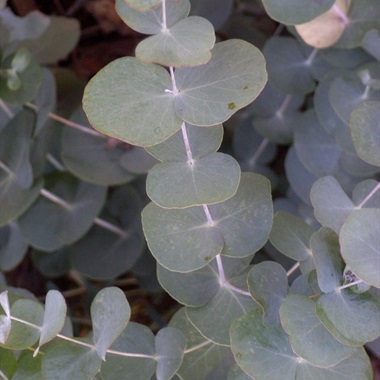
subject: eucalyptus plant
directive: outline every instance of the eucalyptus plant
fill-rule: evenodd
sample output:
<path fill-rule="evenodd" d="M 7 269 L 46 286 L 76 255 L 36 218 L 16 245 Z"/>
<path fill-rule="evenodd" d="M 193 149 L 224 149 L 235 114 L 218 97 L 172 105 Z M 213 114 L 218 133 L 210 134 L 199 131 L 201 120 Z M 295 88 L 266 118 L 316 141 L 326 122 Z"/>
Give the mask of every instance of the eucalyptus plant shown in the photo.
<path fill-rule="evenodd" d="M 44 16 L 36 11 L 21 19 L 7 8 L 0 10 L 1 45 L 0 84 L 0 202 L 0 235 L 5 243 L 0 248 L 0 269 L 5 272 L 19 265 L 29 248 L 34 265 L 45 275 L 53 278 L 74 269 L 86 281 L 93 279 L 111 281 L 128 270 L 149 288 L 158 290 L 148 266 L 147 246 L 155 260 L 158 283 L 182 306 L 156 335 L 146 326 L 130 321 L 131 308 L 122 290 L 112 285 L 99 291 L 91 303 L 92 334 L 84 338 L 75 337 L 63 295 L 55 289 L 48 292 L 43 306 L 31 293 L 0 283 L 0 377 L 7 379 L 74 379 L 291 380 L 316 380 L 372 379 L 372 370 L 364 345 L 380 337 L 380 201 L 380 143 L 379 134 L 380 104 L 379 21 L 375 16 L 379 6 L 375 0 L 345 0 L 316 2 L 262 0 L 268 15 L 285 27 L 258 47 L 234 36 L 218 43 L 212 22 L 189 11 L 192 4 L 202 14 L 202 2 L 185 0 L 116 0 L 116 10 L 124 22 L 136 31 L 150 36 L 138 43 L 134 57 L 122 57 L 105 66 L 88 83 L 83 94 L 83 111 L 64 102 L 58 110 L 68 117 L 57 116 L 56 87 L 52 71 L 44 66 L 69 54 L 79 38 L 79 28 L 75 20 Z M 225 31 L 244 29 L 245 10 L 251 3 L 238 1 L 236 14 L 230 15 L 233 1 L 224 1 Z M 285 153 L 284 174 L 270 166 L 278 150 Z M 43 50 L 63 30 L 71 30 L 63 45 Z M 233 137 L 231 146 L 219 153 L 225 129 Z M 54 74 L 58 82 L 70 74 L 62 71 Z M 139 184 L 146 173 L 146 197 Z"/>

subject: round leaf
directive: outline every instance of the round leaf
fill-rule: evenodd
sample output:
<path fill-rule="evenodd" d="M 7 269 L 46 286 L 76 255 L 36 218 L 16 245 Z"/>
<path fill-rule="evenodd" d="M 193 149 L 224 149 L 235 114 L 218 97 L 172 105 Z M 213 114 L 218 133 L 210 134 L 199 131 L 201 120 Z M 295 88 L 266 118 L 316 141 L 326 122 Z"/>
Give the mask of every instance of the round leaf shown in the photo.
<path fill-rule="evenodd" d="M 218 150 L 222 142 L 223 136 L 223 125 L 218 125 L 210 128 L 206 128 L 190 125 L 186 123 L 185 126 L 193 159 L 198 159 Z M 183 138 L 182 130 L 180 130 L 171 137 L 162 143 L 151 147 L 146 148 L 146 150 L 160 161 L 179 162 L 186 162 L 188 159 Z"/>
<path fill-rule="evenodd" d="M 286 296 L 288 288 L 288 281 L 286 272 L 282 266 L 276 262 L 266 261 L 254 266 L 249 273 L 248 278 L 248 284 L 249 290 L 254 300 L 261 305 L 264 312 L 265 325 L 270 325 L 275 327 L 279 325 L 279 311 L 281 304 Z"/>
<path fill-rule="evenodd" d="M 333 366 L 337 364 L 342 360 L 350 356 L 354 351 L 353 347 L 346 346 L 337 341 L 323 325 L 317 317 L 315 309 L 315 302 L 306 296 L 295 294 L 290 294 L 285 299 L 280 309 L 281 323 L 284 329 L 290 335 L 290 343 L 294 351 L 313 365 L 324 368 Z"/>
<path fill-rule="evenodd" d="M 117 355 L 109 352 L 106 356 L 106 361 L 102 363 L 101 372 L 102 379 L 107 380 L 125 380 L 148 379 L 152 377 L 155 371 L 156 366 L 156 362 L 153 357 L 155 352 L 154 341 L 154 336 L 151 330 L 145 326 L 134 322 L 130 322 L 121 334 L 111 346 L 111 350 L 135 354 L 139 354 L 143 356 L 153 356 L 151 357 L 134 357 Z"/>
<path fill-rule="evenodd" d="M 65 321 L 67 308 L 65 300 L 61 293 L 55 290 L 51 290 L 46 294 L 45 307 L 44 318 L 43 323 L 41 329 L 41 333 L 39 341 L 39 347 L 46 343 L 50 341 L 63 329 Z"/>
<path fill-rule="evenodd" d="M 323 225 L 330 228 L 339 234 L 340 229 L 348 215 L 354 210 L 355 206 L 343 190 L 337 180 L 334 177 L 328 176 L 319 179 L 315 182 L 311 190 L 310 196 L 314 209 L 315 215 L 318 221 Z"/>
<path fill-rule="evenodd" d="M 70 172 L 84 181 L 103 186 L 122 184 L 131 181 L 134 177 L 120 165 L 119 160 L 124 153 L 122 146 L 111 147 L 103 136 L 94 136 L 90 134 L 82 133 L 84 132 L 70 127 L 64 127 L 61 139 L 61 157 L 64 164 Z M 87 126 L 88 122 L 85 115 L 80 108 L 72 117 L 73 121 Z"/>
<path fill-rule="evenodd" d="M 130 318 L 131 312 L 129 305 L 122 290 L 115 287 L 109 287 L 101 290 L 96 296 L 91 305 L 91 317 L 93 325 L 93 340 L 96 346 L 96 350 L 99 356 L 103 360 L 105 360 L 106 351 L 122 332 L 127 325 Z"/>
<path fill-rule="evenodd" d="M 350 127 L 353 141 L 356 151 L 361 159 L 373 165 L 380 166 L 380 127 L 379 123 L 380 117 L 380 102 L 373 101 L 369 101 L 361 104 L 354 109 L 351 115 L 350 122 Z"/>
<path fill-rule="evenodd" d="M 328 11 L 321 14 L 317 17 L 306 23 L 303 23 L 295 26 L 298 33 L 307 44 L 319 49 L 326 48 L 335 44 L 339 39 L 343 33 L 348 20 L 343 17 L 348 15 L 349 3 L 347 0 L 337 0 L 333 6 Z"/>
<path fill-rule="evenodd" d="M 315 113 L 313 110 L 308 110 L 297 119 L 294 128 L 294 144 L 296 151 L 298 157 L 307 170 L 317 177 L 320 177 L 326 175 L 332 175 L 335 171 L 339 170 L 339 161 L 341 154 L 341 150 L 335 141 L 334 138 L 327 134 L 319 123 Z"/>
<path fill-rule="evenodd" d="M 11 223 L 1 228 L 0 229 L 0 239 L 1 243 L 0 250 L 0 269 L 3 271 L 8 271 L 15 268 L 22 260 L 26 253 L 28 246 L 25 240 L 22 236 L 19 228 L 17 224 Z"/>
<path fill-rule="evenodd" d="M 102 218 L 97 225 L 94 225 L 87 235 L 73 245 L 70 254 L 70 262 L 72 267 L 91 278 L 100 279 L 112 279 L 131 269 L 141 256 L 145 248 L 145 240 L 142 233 L 140 215 L 142 207 L 141 200 L 137 193 L 129 185 L 120 187 L 113 192 L 107 203 L 106 208 L 101 214 Z"/>
<path fill-rule="evenodd" d="M 319 288 L 325 293 L 328 293 L 332 291 L 342 283 L 342 274 L 345 266 L 340 253 L 340 248 L 337 234 L 328 228 L 322 227 L 318 232 L 314 233 L 310 240 L 310 244 L 316 268 Z"/>
<path fill-rule="evenodd" d="M 181 20 L 166 30 L 162 30 L 159 34 L 150 37 L 140 42 L 136 48 L 136 57 L 146 62 L 152 62 L 167 66 L 178 67 L 183 67 L 196 66 L 208 62 L 211 57 L 210 49 L 212 49 L 215 43 L 215 36 L 212 24 L 204 18 L 193 16 Z"/>
<path fill-rule="evenodd" d="M 106 188 L 89 184 L 78 180 L 66 174 L 61 173 L 56 175 L 54 173 L 47 181 L 47 189 L 53 197 L 53 201 L 41 196 L 28 210 L 19 220 L 19 225 L 23 236 L 29 243 L 38 249 L 45 251 L 53 251 L 73 242 L 77 240 L 85 234 L 90 228 L 95 218 L 98 214 L 103 204 L 106 193 Z"/>
<path fill-rule="evenodd" d="M 263 49 L 263 53 L 267 61 L 267 67 L 269 79 L 273 86 L 286 93 L 297 95 L 303 95 L 312 92 L 315 87 L 315 82 L 311 75 L 311 64 L 307 62 L 308 57 L 311 53 L 311 48 L 303 46 L 293 38 L 287 37 L 271 37 L 266 43 Z M 285 71 L 288 75 L 283 75 Z"/>
<path fill-rule="evenodd" d="M 317 303 L 316 308 L 318 317 L 334 337 L 344 344 L 355 346 L 359 346 L 375 339 L 380 336 L 380 326 L 379 322 L 380 316 L 380 302 L 367 293 L 356 294 L 350 290 L 335 291 L 327 294 L 322 294 Z"/>
<path fill-rule="evenodd" d="M 129 27 L 143 34 L 158 34 L 162 31 L 163 25 L 163 15 L 161 3 L 161 0 L 145 0 L 141 1 L 131 0 L 116 0 L 116 10 L 119 15 Z M 166 0 L 166 26 L 170 27 L 188 16 L 190 9 L 190 4 L 188 0 Z M 157 3 L 147 8 L 141 9 L 144 1 L 146 2 Z"/>
<path fill-rule="evenodd" d="M 240 176 L 240 168 L 238 163 L 231 156 L 221 153 L 212 153 L 204 157 L 197 159 L 192 162 L 165 162 L 155 165 L 150 171 L 147 178 L 147 194 L 155 203 L 161 207 L 170 208 L 183 208 L 193 206 L 199 206 L 203 204 L 215 204 L 226 200 L 232 197 L 236 192 L 239 184 Z"/>
<path fill-rule="evenodd" d="M 157 269 L 157 277 L 162 287 L 169 293 L 172 298 L 185 305 L 195 307 L 204 305 L 206 303 L 215 295 L 219 288 L 218 277 L 214 271 L 209 265 L 195 271 L 187 273 L 182 273 L 170 271 L 158 264 Z"/>
<path fill-rule="evenodd" d="M 330 9 L 334 2 L 334 0 L 323 1 L 323 2 L 318 1 L 310 2 L 306 7 L 302 0 L 289 0 L 285 2 L 280 0 L 264 0 L 263 4 L 270 17 L 281 23 L 288 24 L 298 24 L 306 22 L 311 20 Z"/>
<path fill-rule="evenodd" d="M 362 209 L 353 211 L 346 220 L 342 227 L 339 237 L 339 241 L 341 245 L 342 256 L 354 274 L 365 282 L 380 289 L 380 276 L 379 272 L 380 260 L 380 238 L 379 231 L 380 209 Z"/>
<path fill-rule="evenodd" d="M 267 242 L 272 225 L 273 217 L 273 206 L 271 196 L 270 181 L 262 175 L 251 173 L 243 173 L 241 179 L 238 190 L 234 196 L 226 201 L 209 207 L 216 231 L 223 236 L 224 242 L 224 247 L 221 254 L 232 257 L 246 257 L 256 252 Z"/>
<path fill-rule="evenodd" d="M 310 243 L 310 239 L 314 232 L 314 229 L 301 219 L 293 215 L 283 211 L 279 211 L 274 217 L 273 226 L 269 237 L 270 241 L 280 252 L 293 259 L 299 261 L 303 261 L 309 259 L 311 256 Z"/>
<path fill-rule="evenodd" d="M 193 207 L 181 210 L 171 209 L 162 209 L 153 203 L 149 203 L 142 212 L 142 221 L 144 233 L 149 247 L 156 260 L 164 267 L 171 271 L 188 272 L 201 268 L 213 259 L 216 255 L 220 253 L 223 247 L 223 238 L 219 231 L 208 224 L 202 208 L 198 207 Z"/>
<path fill-rule="evenodd" d="M 297 357 L 293 352 L 288 340 L 286 333 L 280 328 L 270 327 L 263 324 L 263 311 L 259 308 L 255 308 L 250 312 L 239 318 L 233 323 L 230 330 L 231 342 L 231 348 L 237 363 L 247 374 L 253 378 L 260 379 L 283 380 L 295 380 L 298 363 Z M 268 360 L 269 356 L 272 359 Z"/>
<path fill-rule="evenodd" d="M 101 360 L 98 356 L 96 351 L 89 347 L 62 340 L 59 340 L 52 343 L 48 348 L 44 354 L 41 367 L 43 376 L 44 378 L 49 379 L 62 378 L 74 380 L 92 380 L 99 371 L 101 366 Z"/>
<path fill-rule="evenodd" d="M 244 294 L 241 294 L 225 286 L 220 286 L 219 290 L 209 302 L 203 306 L 195 308 L 186 307 L 186 314 L 190 321 L 201 334 L 207 338 L 218 344 L 228 346 L 230 345 L 229 329 L 232 323 L 236 318 L 249 312 L 252 308 L 257 307 L 256 303 L 251 298 Z M 244 274 L 233 281 L 233 285 L 243 290 L 247 287 L 246 282 L 246 274 Z"/>
<path fill-rule="evenodd" d="M 130 143 L 135 145 L 146 146 L 154 145 L 164 141 L 180 129 L 182 122 L 176 115 L 174 109 L 174 96 L 164 90 L 170 90 L 172 86 L 170 76 L 164 68 L 148 63 L 142 63 L 135 58 L 128 57 L 115 60 L 97 73 L 90 81 L 85 90 L 83 100 L 83 107 L 92 126 L 100 132 Z"/>
<path fill-rule="evenodd" d="M 164 380 L 171 379 L 178 369 L 182 361 L 186 344 L 185 338 L 179 329 L 171 327 L 166 327 L 158 332 L 155 339 L 155 343 L 157 359 L 157 365 L 156 374 L 157 380 Z"/>
<path fill-rule="evenodd" d="M 178 116 L 188 123 L 201 126 L 209 126 L 221 123 L 231 117 L 236 111 L 252 102 L 259 94 L 265 85 L 267 78 L 264 58 L 259 50 L 245 41 L 233 39 L 216 44 L 212 51 L 212 59 L 207 63 L 197 67 L 177 69 L 175 73 L 176 81 L 179 92 L 175 97 L 175 109 Z"/>
<path fill-rule="evenodd" d="M 29 348 L 38 341 L 40 334 L 40 329 L 14 320 L 12 320 L 11 331 L 4 345 L 6 348 L 20 350 Z M 43 321 L 44 311 L 43 306 L 34 301 L 26 299 L 19 299 L 12 304 L 11 311 L 11 316 L 25 321 L 37 326 L 41 326 Z"/>
<path fill-rule="evenodd" d="M 219 365 L 221 361 L 231 358 L 231 351 L 229 347 L 220 346 L 205 338 L 199 333 L 186 317 L 185 308 L 182 308 L 174 315 L 170 322 L 170 326 L 178 329 L 182 331 L 186 338 L 187 348 L 188 349 L 183 359 L 181 366 L 177 372 L 180 377 L 185 380 L 203 379 L 210 373 L 215 366 Z M 193 350 L 188 350 L 191 348 L 197 348 Z"/>

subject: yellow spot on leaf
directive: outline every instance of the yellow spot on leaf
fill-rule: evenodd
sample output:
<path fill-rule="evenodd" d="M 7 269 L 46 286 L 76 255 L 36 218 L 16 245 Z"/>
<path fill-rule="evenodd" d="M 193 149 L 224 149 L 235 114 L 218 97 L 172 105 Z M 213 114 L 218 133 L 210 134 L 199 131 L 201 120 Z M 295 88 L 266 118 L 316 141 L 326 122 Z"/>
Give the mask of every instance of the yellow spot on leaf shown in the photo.
<path fill-rule="evenodd" d="M 232 109 L 236 108 L 236 107 L 235 103 L 232 102 L 228 104 L 228 109 L 232 110 Z"/>

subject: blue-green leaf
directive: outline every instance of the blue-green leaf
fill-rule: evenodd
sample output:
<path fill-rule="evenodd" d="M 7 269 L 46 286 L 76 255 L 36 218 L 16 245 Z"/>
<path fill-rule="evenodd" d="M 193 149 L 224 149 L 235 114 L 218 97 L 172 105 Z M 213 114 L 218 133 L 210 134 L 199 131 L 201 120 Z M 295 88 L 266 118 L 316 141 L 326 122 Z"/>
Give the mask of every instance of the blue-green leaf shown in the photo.
<path fill-rule="evenodd" d="M 88 231 L 103 205 L 106 194 L 106 188 L 90 184 L 80 181 L 76 178 L 64 173 L 50 175 L 47 179 L 46 188 L 42 192 L 47 196 L 41 196 L 23 215 L 19 220 L 19 224 L 23 237 L 32 245 L 36 248 L 45 251 L 53 251 L 73 242 L 79 239 Z"/>
<path fill-rule="evenodd" d="M 316 307 L 318 317 L 330 332 L 341 342 L 348 345 L 359 346 L 375 339 L 380 336 L 380 302 L 367 293 L 355 294 L 351 290 L 343 289 L 345 290 L 336 291 L 326 294 L 322 294 L 318 300 Z"/>
<path fill-rule="evenodd" d="M 248 295 L 239 293 L 232 289 L 222 285 L 212 299 L 207 304 L 196 308 L 186 307 L 186 315 L 190 321 L 203 336 L 217 344 L 228 346 L 230 345 L 229 329 L 232 323 L 236 318 L 249 312 L 252 308 L 257 307 L 256 303 Z M 237 288 L 247 291 L 246 279 L 247 273 L 228 281 Z"/>
<path fill-rule="evenodd" d="M 287 294 L 288 288 L 288 280 L 286 272 L 280 264 L 270 261 L 265 261 L 254 266 L 249 273 L 248 278 L 248 284 L 249 290 L 254 300 L 259 304 L 260 304 L 264 312 L 264 320 L 266 325 L 270 325 L 275 327 L 279 325 L 280 319 L 279 310 L 282 303 Z"/>
<path fill-rule="evenodd" d="M 172 327 L 166 327 L 158 332 L 155 339 L 155 343 L 157 359 L 157 365 L 156 374 L 157 380 L 167 380 L 171 379 L 181 365 L 186 345 L 186 339 L 180 330 Z"/>
<path fill-rule="evenodd" d="M 312 256 L 310 248 L 310 239 L 314 232 L 314 229 L 301 219 L 298 217 L 283 211 L 280 211 L 275 214 L 272 229 L 269 237 L 270 241 L 280 252 L 293 259 L 299 261 L 309 260 Z"/>
<path fill-rule="evenodd" d="M 380 135 L 378 122 L 380 118 L 380 102 L 376 101 L 367 101 L 354 108 L 354 109 L 350 117 L 350 127 L 353 141 L 356 151 L 361 159 L 373 165 L 380 166 Z"/>
<path fill-rule="evenodd" d="M 94 348 L 62 340 L 58 340 L 53 342 L 48 348 L 45 353 L 42 362 L 42 372 L 44 379 L 49 380 L 57 379 L 58 378 L 76 380 L 92 380 L 97 373 L 99 372 L 102 362 Z"/>
<path fill-rule="evenodd" d="M 137 31 L 144 34 L 159 34 L 163 26 L 163 15 L 162 11 L 161 0 L 116 0 L 116 9 L 119 15 L 128 26 Z M 188 0 L 166 0 L 166 22 L 168 27 L 169 27 L 188 16 L 190 9 L 190 4 Z"/>
<path fill-rule="evenodd" d="M 166 162 L 160 163 L 153 167 L 150 171 L 147 178 L 147 194 L 154 202 L 161 207 L 168 208 L 184 208 L 192 206 L 200 206 L 203 204 L 213 204 L 225 201 L 230 198 L 236 193 L 240 179 L 240 168 L 238 163 L 231 156 L 221 153 L 212 153 L 204 157 L 188 162 Z"/>
<path fill-rule="evenodd" d="M 121 334 L 109 348 L 117 353 L 108 352 L 106 356 L 106 361 L 102 363 L 101 372 L 101 378 L 105 380 L 126 380 L 149 379 L 154 374 L 156 367 L 156 361 L 154 358 L 155 351 L 154 342 L 154 336 L 151 330 L 145 326 L 134 322 L 130 322 Z M 137 357 L 121 355 L 116 352 L 136 354 Z"/>
<path fill-rule="evenodd" d="M 212 226 L 207 224 L 207 219 L 201 207 L 192 207 L 185 209 L 162 209 L 153 203 L 149 203 L 144 209 L 142 213 L 142 221 L 144 233 L 149 247 L 156 260 L 164 267 L 171 271 L 187 272 L 202 268 L 218 254 L 221 252 L 224 244 L 222 234 Z"/>
<path fill-rule="evenodd" d="M 212 58 L 208 63 L 197 67 L 177 69 L 175 73 L 176 81 L 179 92 L 175 97 L 175 109 L 178 116 L 188 123 L 201 126 L 209 126 L 219 124 L 230 118 L 236 111 L 252 102 L 259 94 L 265 85 L 267 77 L 264 58 L 259 50 L 250 44 L 242 40 L 233 39 L 216 44 L 212 51 Z"/>
<path fill-rule="evenodd" d="M 65 300 L 60 292 L 55 290 L 51 290 L 46 294 L 45 306 L 44 319 L 42 324 L 40 337 L 38 347 L 34 355 L 36 355 L 40 346 L 50 341 L 61 331 L 64 326 L 66 315 L 67 308 Z"/>
<path fill-rule="evenodd" d="M 215 153 L 219 148 L 223 139 L 223 126 L 219 125 L 208 128 L 199 127 L 185 123 L 185 127 L 189 143 L 190 148 L 192 152 L 193 159 L 198 159 L 211 153 Z M 151 147 L 147 147 L 146 150 L 160 161 L 177 162 L 186 162 L 188 158 L 184 141 L 182 130 L 180 130 L 171 137 L 160 144 Z"/>
<path fill-rule="evenodd" d="M 339 234 L 340 229 L 348 215 L 354 210 L 355 206 L 345 193 L 336 179 L 330 176 L 319 178 L 313 185 L 310 195 L 316 218 L 324 226 L 330 228 Z"/>
<path fill-rule="evenodd" d="M 334 338 L 317 317 L 315 309 L 315 302 L 306 296 L 295 294 L 291 294 L 286 297 L 280 309 L 281 323 L 285 331 L 289 334 L 290 344 L 295 352 L 310 363 L 316 366 L 325 368 L 333 366 L 337 364 L 342 360 L 348 357 L 354 352 L 354 348 L 342 344 Z"/>
<path fill-rule="evenodd" d="M 270 17 L 281 23 L 293 25 L 296 24 L 301 24 L 311 20 L 315 18 L 330 9 L 334 2 L 335 1 L 331 0 L 320 2 L 318 1 L 312 2 L 306 6 L 302 0 L 292 0 L 284 2 L 280 0 L 264 0 L 263 4 Z"/>
<path fill-rule="evenodd" d="M 127 325 L 131 314 L 130 306 L 129 305 L 122 290 L 115 287 L 109 287 L 101 290 L 94 299 L 91 305 L 91 315 L 93 326 L 93 340 L 96 346 L 97 353 L 102 360 L 105 360 L 106 351 L 118 337 Z"/>
<path fill-rule="evenodd" d="M 187 349 L 181 365 L 177 373 L 184 380 L 190 380 L 207 378 L 207 375 L 210 374 L 214 367 L 220 365 L 221 362 L 231 359 L 231 351 L 229 347 L 221 346 L 207 339 L 199 333 L 186 317 L 185 308 L 182 308 L 175 314 L 170 322 L 170 326 L 177 328 L 186 336 Z"/>
<path fill-rule="evenodd" d="M 174 112 L 174 95 L 164 90 L 170 90 L 172 86 L 170 76 L 164 68 L 153 64 L 140 62 L 136 58 L 126 57 L 115 60 L 97 73 L 90 81 L 85 90 L 83 100 L 83 107 L 92 126 L 100 132 L 130 143 L 135 145 L 146 146 L 154 145 L 164 141 L 180 129 L 182 122 Z"/>
<path fill-rule="evenodd" d="M 161 29 L 160 33 L 143 40 L 136 46 L 136 57 L 145 62 L 152 62 L 167 66 L 178 67 L 189 67 L 207 63 L 211 59 L 211 55 L 210 51 L 213 47 L 215 43 L 215 34 L 212 24 L 204 18 L 193 16 L 181 20 L 166 30 Z"/>
<path fill-rule="evenodd" d="M 380 210 L 373 208 L 364 208 L 366 209 L 356 210 L 352 212 L 343 225 L 339 235 L 339 240 L 343 257 L 352 272 L 359 278 L 371 285 L 380 288 L 380 276 L 379 272 L 380 262 L 380 237 L 379 230 Z"/>
<path fill-rule="evenodd" d="M 43 306 L 34 301 L 26 299 L 19 299 L 12 304 L 11 311 L 11 316 L 25 321 L 30 324 L 25 324 L 21 322 L 13 320 L 10 333 L 4 345 L 8 348 L 13 349 L 17 349 L 19 350 L 29 348 L 38 341 L 40 334 L 40 327 L 43 321 L 44 311 Z"/>
<path fill-rule="evenodd" d="M 340 253 L 340 248 L 337 234 L 328 228 L 322 227 L 318 232 L 314 233 L 310 240 L 310 244 L 316 268 L 319 288 L 325 293 L 328 293 L 332 291 L 337 287 L 342 284 L 342 276 L 344 268 L 344 263 Z"/>

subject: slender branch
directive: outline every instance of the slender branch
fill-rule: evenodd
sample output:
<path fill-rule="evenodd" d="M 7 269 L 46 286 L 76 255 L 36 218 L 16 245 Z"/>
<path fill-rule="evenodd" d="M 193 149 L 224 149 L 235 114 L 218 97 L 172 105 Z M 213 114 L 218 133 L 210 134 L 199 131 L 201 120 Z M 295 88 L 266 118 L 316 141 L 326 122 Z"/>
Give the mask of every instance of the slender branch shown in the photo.
<path fill-rule="evenodd" d="M 13 118 L 14 116 L 14 114 L 12 110 L 1 100 L 0 101 L 0 107 L 9 118 Z"/>
<path fill-rule="evenodd" d="M 40 190 L 40 194 L 54 203 L 55 203 L 61 206 L 66 209 L 71 210 L 72 208 L 72 206 L 67 202 L 58 196 L 43 188 Z"/>
<path fill-rule="evenodd" d="M 251 297 L 251 296 L 250 292 L 243 290 L 234 286 L 227 282 L 225 283 L 225 287 L 230 289 L 237 293 L 239 293 L 243 295 Z"/>
<path fill-rule="evenodd" d="M 9 380 L 7 376 L 0 370 L 0 378 L 1 378 L 5 380 Z"/>
<path fill-rule="evenodd" d="M 3 169 L 8 175 L 9 176 L 13 175 L 13 171 L 5 164 L 1 161 L 0 162 L 0 169 Z"/>
<path fill-rule="evenodd" d="M 202 206 L 206 216 L 207 220 L 207 224 L 210 226 L 214 226 L 214 222 L 210 213 L 208 206 L 205 204 L 202 205 Z"/>
<path fill-rule="evenodd" d="M 197 350 L 206 346 L 214 342 L 211 341 L 205 341 L 197 345 L 185 350 L 184 353 L 185 354 L 187 354 Z"/>
<path fill-rule="evenodd" d="M 365 198 L 357 207 L 358 209 L 362 208 L 367 201 L 380 189 L 380 181 L 374 188 Z"/>
<path fill-rule="evenodd" d="M 51 153 L 48 153 L 46 157 L 48 162 L 50 162 L 54 167 L 56 169 L 61 172 L 64 172 L 66 170 L 62 163 L 57 160 Z"/>
<path fill-rule="evenodd" d="M 32 323 L 18 318 L 13 316 L 10 316 L 10 319 L 26 325 L 30 327 L 34 328 L 40 331 L 42 330 L 41 326 L 36 325 Z"/>
<path fill-rule="evenodd" d="M 269 140 L 268 138 L 264 138 L 258 148 L 254 154 L 248 161 L 248 162 L 250 165 L 254 165 L 265 150 L 269 142 Z"/>
<path fill-rule="evenodd" d="M 366 86 L 365 84 L 365 88 L 364 92 L 361 97 L 363 100 L 367 100 L 369 96 L 369 93 L 371 89 L 371 86 L 367 84 Z"/>
<path fill-rule="evenodd" d="M 162 0 L 162 32 L 166 32 L 168 31 L 167 27 L 166 12 L 166 0 Z"/>
<path fill-rule="evenodd" d="M 276 115 L 279 117 L 281 117 L 284 113 L 289 105 L 291 100 L 293 96 L 289 94 L 287 94 L 284 99 L 279 109 L 277 110 Z"/>
<path fill-rule="evenodd" d="M 223 287 L 230 289 L 235 292 L 241 294 L 251 297 L 251 296 L 250 292 L 241 289 L 236 287 L 228 282 L 226 279 L 221 255 L 220 254 L 216 256 L 216 260 L 218 269 L 220 284 Z"/>
<path fill-rule="evenodd" d="M 120 356 L 130 357 L 143 358 L 156 359 L 155 355 L 140 354 L 134 353 L 130 353 L 122 352 L 114 350 L 107 350 L 106 352 L 110 354 L 114 354 Z M 96 347 L 93 345 L 61 334 L 57 334 L 56 337 L 73 343 L 76 344 L 87 347 L 91 349 L 95 350 Z M 11 319 L 18 322 L 26 325 L 41 331 L 42 327 L 21 319 L 11 316 Z"/>
<path fill-rule="evenodd" d="M 171 77 L 172 83 L 172 91 L 173 95 L 177 95 L 179 93 L 176 83 L 174 72 L 174 70 L 172 66 L 170 66 L 169 69 Z"/>
<path fill-rule="evenodd" d="M 335 4 L 334 4 L 332 8 L 339 17 L 342 22 L 346 25 L 349 24 L 350 20 L 349 19 L 341 9 Z"/>
<path fill-rule="evenodd" d="M 120 356 L 130 357 L 141 358 L 147 358 L 156 360 L 157 359 L 156 355 L 141 354 L 133 353 L 126 353 L 114 350 L 107 350 L 106 352 L 109 354 L 114 354 Z"/>
<path fill-rule="evenodd" d="M 216 259 L 218 270 L 220 281 L 222 285 L 224 285 L 226 281 L 222 259 L 220 254 L 219 253 L 216 257 Z"/>
<path fill-rule="evenodd" d="M 106 139 L 108 137 L 106 136 L 101 134 L 93 129 L 87 127 L 81 124 L 73 122 L 58 115 L 53 113 L 49 112 L 48 117 L 53 120 L 57 121 L 67 126 L 72 127 L 81 131 L 88 134 L 98 137 Z M 31 103 L 26 103 L 26 106 L 38 112 L 39 108 L 39 107 Z"/>
<path fill-rule="evenodd" d="M 343 289 L 348 288 L 350 287 L 364 282 L 364 281 L 360 279 L 355 281 L 354 281 L 341 286 L 335 289 L 338 291 L 342 290 Z"/>
<path fill-rule="evenodd" d="M 287 272 L 287 277 L 288 277 L 292 274 L 298 269 L 300 265 L 299 262 L 295 263 Z"/>
<path fill-rule="evenodd" d="M 185 123 L 182 123 L 181 129 L 186 151 L 187 156 L 189 164 L 192 165 L 193 165 L 194 162 L 192 153 L 188 137 Z"/>
<path fill-rule="evenodd" d="M 99 218 L 95 218 L 94 223 L 105 229 L 118 235 L 123 238 L 124 238 L 129 235 L 126 231 L 115 225 L 103 219 Z M 66 209 L 71 210 L 73 206 L 58 196 L 52 193 L 46 189 L 42 188 L 40 191 L 41 195 L 53 202 L 65 208 Z"/>
<path fill-rule="evenodd" d="M 310 66 L 314 60 L 319 50 L 320 49 L 314 48 L 309 56 L 305 62 L 305 65 Z"/>
<path fill-rule="evenodd" d="M 127 237 L 128 233 L 124 230 L 117 226 L 105 220 L 100 218 L 96 218 L 94 221 L 94 223 L 103 228 L 118 235 L 123 238 Z"/>

